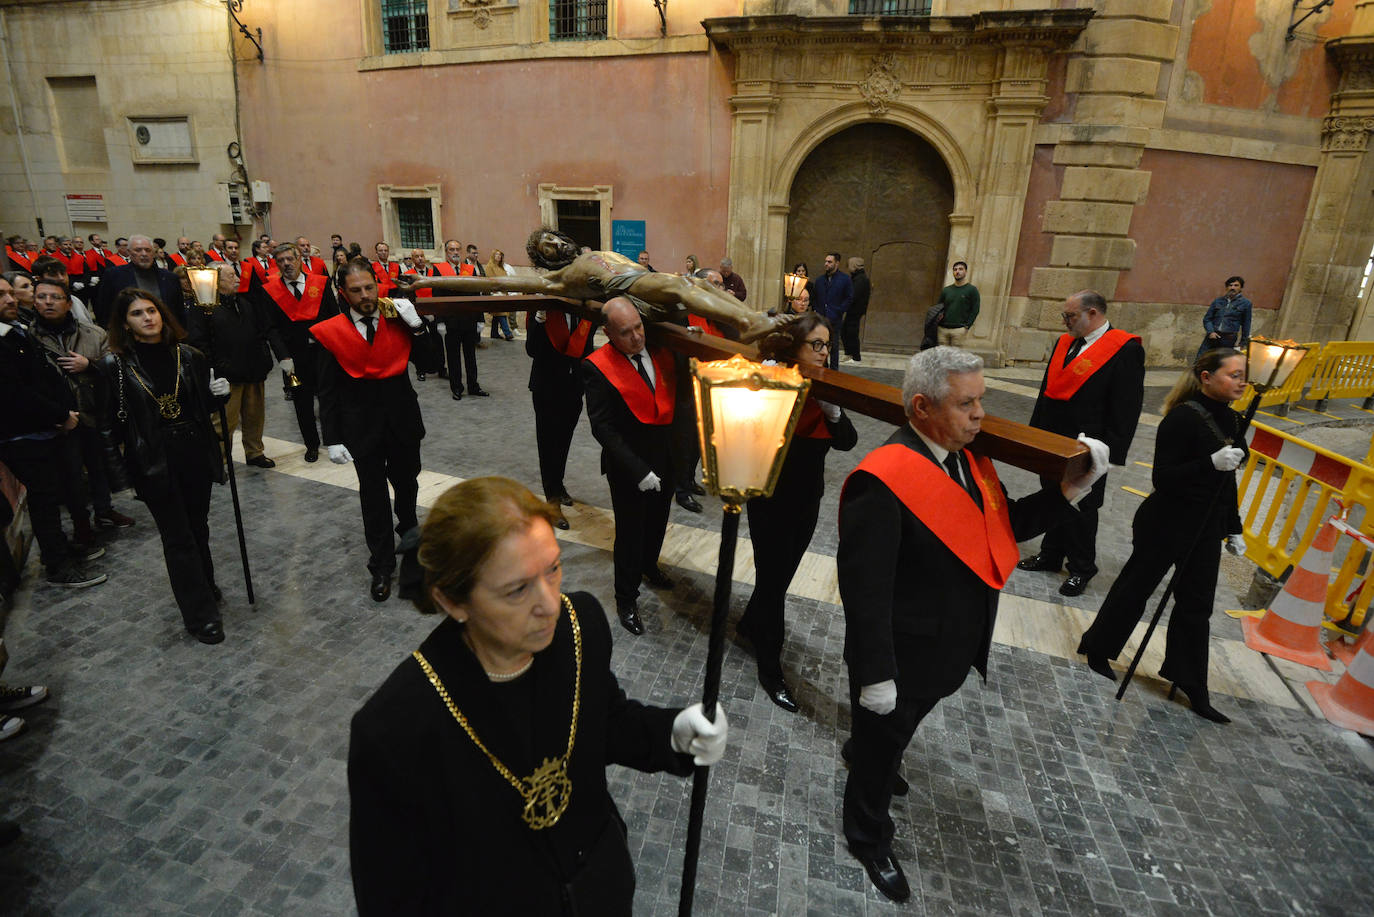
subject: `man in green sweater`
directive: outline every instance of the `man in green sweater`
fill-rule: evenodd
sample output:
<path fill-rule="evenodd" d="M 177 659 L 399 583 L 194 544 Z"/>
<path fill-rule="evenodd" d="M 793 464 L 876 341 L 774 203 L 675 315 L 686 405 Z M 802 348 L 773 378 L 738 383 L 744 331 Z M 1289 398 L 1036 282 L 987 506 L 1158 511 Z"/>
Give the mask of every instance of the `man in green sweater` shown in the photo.
<path fill-rule="evenodd" d="M 978 289 L 967 281 L 968 268 L 966 262 L 956 261 L 952 266 L 954 283 L 943 288 L 936 303 L 945 310 L 939 325 L 938 338 L 939 344 L 958 347 L 962 345 L 969 329 L 977 317 L 980 307 L 980 299 Z"/>

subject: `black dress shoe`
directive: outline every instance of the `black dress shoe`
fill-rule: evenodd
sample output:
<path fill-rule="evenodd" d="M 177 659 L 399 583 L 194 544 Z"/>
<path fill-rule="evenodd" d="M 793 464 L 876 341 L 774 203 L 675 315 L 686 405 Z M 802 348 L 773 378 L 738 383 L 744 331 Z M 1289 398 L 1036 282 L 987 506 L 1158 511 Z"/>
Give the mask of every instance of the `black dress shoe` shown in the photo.
<path fill-rule="evenodd" d="M 1086 589 L 1088 584 L 1092 577 L 1072 574 L 1061 584 L 1058 590 L 1059 594 L 1066 596 L 1073 597 L 1082 595 Z"/>
<path fill-rule="evenodd" d="M 1087 664 L 1092 671 L 1106 678 L 1114 683 L 1117 679 L 1114 671 L 1105 657 L 1085 653 Z"/>
<path fill-rule="evenodd" d="M 269 469 L 275 467 L 275 461 L 264 455 L 260 455 L 246 460 L 246 464 L 252 466 L 260 468 Z"/>
<path fill-rule="evenodd" d="M 771 681 L 760 679 L 760 683 L 772 702 L 788 712 L 794 713 L 799 710 L 799 706 L 790 693 L 788 686 L 780 679 L 776 681 Z"/>
<path fill-rule="evenodd" d="M 1223 724 L 1230 723 L 1231 719 L 1211 706 L 1208 691 L 1205 687 L 1188 687 L 1175 683 L 1171 687 L 1167 699 L 1173 699 L 1175 692 L 1182 692 L 1189 701 L 1192 711 L 1199 716 L 1212 722 Z"/>
<path fill-rule="evenodd" d="M 694 496 L 689 493 L 680 493 L 676 495 L 676 501 L 678 505 L 689 512 L 698 513 L 702 513 L 702 506 L 700 502 L 696 500 Z"/>
<path fill-rule="evenodd" d="M 457 401 L 461 401 L 463 397 L 463 392 L 453 391 L 451 394 L 452 400 Z"/>
<path fill-rule="evenodd" d="M 891 854 L 883 856 L 854 854 L 860 863 L 864 866 L 871 880 L 880 893 L 894 902 L 906 902 L 910 896 L 910 888 L 901 866 Z"/>
<path fill-rule="evenodd" d="M 490 393 L 484 389 L 474 388 L 469 391 L 469 394 L 475 397 L 490 397 Z"/>
<path fill-rule="evenodd" d="M 205 644 L 212 645 L 222 643 L 225 639 L 225 635 L 221 621 L 212 621 L 203 625 L 193 632 L 199 641 Z"/>
<path fill-rule="evenodd" d="M 656 566 L 644 572 L 643 577 L 644 581 L 653 587 L 663 589 L 671 589 L 675 586 L 675 581 L 664 573 L 661 568 Z"/>
<path fill-rule="evenodd" d="M 574 506 L 574 499 L 564 490 L 550 496 L 550 502 L 555 502 L 564 506 Z"/>
<path fill-rule="evenodd" d="M 617 615 L 622 626 L 633 635 L 644 635 L 645 629 L 639 616 L 636 603 L 625 605 L 617 604 Z"/>
<path fill-rule="evenodd" d="M 693 494 L 700 496 L 707 494 L 705 488 L 699 483 L 693 481 L 690 487 Z"/>
<path fill-rule="evenodd" d="M 1052 561 L 1043 554 L 1035 554 L 1020 560 L 1017 564 L 1017 569 L 1036 572 L 1046 571 L 1051 572 L 1058 572 L 1062 567 L 1062 561 Z"/>
<path fill-rule="evenodd" d="M 307 448 L 304 455 L 304 460 L 308 463 L 313 463 L 317 461 L 319 457 L 319 452 L 318 448 Z"/>
<path fill-rule="evenodd" d="M 554 520 L 554 526 L 561 530 L 570 530 L 570 523 L 561 511 L 557 511 L 557 514 Z M 555 507 L 556 511 L 558 509 L 556 505 Z"/>
<path fill-rule="evenodd" d="M 391 573 L 373 574 L 370 590 L 370 594 L 372 599 L 377 602 L 381 602 L 385 601 L 390 597 L 391 591 Z"/>
<path fill-rule="evenodd" d="M 422 382 L 426 380 L 426 374 L 421 372 L 416 372 L 416 381 Z"/>

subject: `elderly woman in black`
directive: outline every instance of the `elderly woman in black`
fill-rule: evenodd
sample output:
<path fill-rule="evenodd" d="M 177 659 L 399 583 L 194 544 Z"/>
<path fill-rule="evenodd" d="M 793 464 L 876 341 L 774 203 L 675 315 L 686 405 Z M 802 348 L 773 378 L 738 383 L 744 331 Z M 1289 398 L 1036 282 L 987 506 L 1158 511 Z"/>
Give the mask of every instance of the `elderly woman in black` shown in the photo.
<path fill-rule="evenodd" d="M 824 485 L 825 458 L 831 447 L 846 452 L 857 444 L 857 433 L 852 423 L 839 407 L 808 397 L 772 497 L 751 499 L 745 506 L 754 553 L 756 585 L 745 612 L 736 625 L 737 632 L 753 641 L 760 683 L 775 704 L 792 713 L 799 708 L 784 679 L 781 658 L 784 635 L 784 607 L 788 589 L 815 531 Z M 817 312 L 807 312 L 761 341 L 758 348 L 763 359 L 815 367 L 825 367 L 831 345 L 831 324 Z"/>
<path fill-rule="evenodd" d="M 1158 428 L 1152 474 L 1155 490 L 1138 509 L 1133 522 L 1133 551 L 1077 649 L 1095 672 L 1115 681 L 1109 662 L 1123 650 L 1152 593 L 1172 566 L 1178 567 L 1161 677 L 1174 683 L 1168 696 L 1182 690 L 1196 715 L 1221 724 L 1230 720 L 1210 705 L 1207 683 L 1209 624 L 1218 574 L 1221 545 L 1234 554 L 1245 552 L 1234 473 L 1246 456 L 1243 417 L 1229 407 L 1246 390 L 1246 357 L 1235 349 L 1221 348 L 1204 352 L 1165 400 L 1165 415 Z"/>
<path fill-rule="evenodd" d="M 122 446 L 122 456 L 137 495 L 146 505 L 158 527 L 172 589 L 187 630 L 204 644 L 218 644 L 224 639 L 210 547 L 208 517 L 212 482 L 223 481 L 223 458 L 210 419 L 210 410 L 230 391 L 227 380 L 213 378 L 203 354 L 180 341 L 186 335 L 157 295 L 132 287 L 114 296 L 107 333 L 110 352 L 99 363 L 105 382 L 106 403 L 101 410 L 101 432 Z"/>
<path fill-rule="evenodd" d="M 476 478 L 448 489 L 431 508 L 421 532 L 418 557 L 425 574 L 419 610 L 442 615 L 444 620 L 396 670 L 353 718 L 349 757 L 352 874 L 359 915 L 537 914 L 630 915 L 635 882 L 624 823 L 606 788 L 607 764 L 687 775 L 694 765 L 715 763 L 724 751 L 726 728 L 723 710 L 712 725 L 695 705 L 682 711 L 646 706 L 626 698 L 610 668 L 611 639 L 606 614 L 589 593 L 563 594 L 560 549 L 551 525 L 556 511 L 513 480 Z"/>

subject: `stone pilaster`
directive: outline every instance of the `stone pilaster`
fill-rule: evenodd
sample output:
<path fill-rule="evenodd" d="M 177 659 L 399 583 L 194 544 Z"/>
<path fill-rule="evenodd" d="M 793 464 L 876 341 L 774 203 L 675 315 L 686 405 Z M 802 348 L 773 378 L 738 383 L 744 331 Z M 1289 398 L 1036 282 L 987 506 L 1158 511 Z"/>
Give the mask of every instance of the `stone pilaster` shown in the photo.
<path fill-rule="evenodd" d="M 761 268 L 768 263 L 766 253 L 770 243 L 769 220 L 778 221 L 779 215 L 770 213 L 767 191 L 770 184 L 770 152 L 774 118 L 779 102 L 770 81 L 764 80 L 737 81 L 740 92 L 730 98 L 733 119 L 730 187 L 728 213 L 727 253 L 734 263 L 734 270 L 751 281 L 749 301 L 754 304 L 775 302 L 781 280 L 773 276 L 770 282 L 759 282 L 767 276 Z M 785 225 L 785 213 L 780 217 Z"/>

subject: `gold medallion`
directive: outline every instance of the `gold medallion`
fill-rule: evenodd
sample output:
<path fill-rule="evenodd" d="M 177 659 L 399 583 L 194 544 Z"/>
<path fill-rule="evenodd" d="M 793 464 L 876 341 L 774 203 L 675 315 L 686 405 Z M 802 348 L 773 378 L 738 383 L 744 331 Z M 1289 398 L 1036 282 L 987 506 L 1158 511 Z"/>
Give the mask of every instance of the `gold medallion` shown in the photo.
<path fill-rule="evenodd" d="M 525 802 L 522 818 L 534 830 L 541 830 L 556 824 L 569 805 L 572 787 L 567 771 L 567 758 L 546 758 L 541 766 L 529 777 L 524 779 L 525 788 L 522 792 Z"/>
<path fill-rule="evenodd" d="M 159 415 L 163 418 L 169 420 L 175 420 L 180 416 L 181 410 L 181 406 L 175 394 L 156 396 L 156 401 L 158 405 Z"/>

